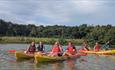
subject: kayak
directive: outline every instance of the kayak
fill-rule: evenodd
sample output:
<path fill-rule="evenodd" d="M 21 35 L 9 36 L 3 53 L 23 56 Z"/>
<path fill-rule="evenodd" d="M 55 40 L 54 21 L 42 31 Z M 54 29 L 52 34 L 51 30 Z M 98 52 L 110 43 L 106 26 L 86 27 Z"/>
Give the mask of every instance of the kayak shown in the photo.
<path fill-rule="evenodd" d="M 36 53 L 34 56 L 35 60 L 36 63 L 41 62 L 49 62 L 62 61 L 69 59 L 76 58 L 80 57 L 80 55 L 67 56 L 50 56 L 44 55 L 40 55 Z"/>
<path fill-rule="evenodd" d="M 34 58 L 34 55 L 32 54 L 27 54 L 22 51 L 16 51 L 15 54 L 16 59 L 21 60 L 25 59 L 29 59 Z"/>
<path fill-rule="evenodd" d="M 83 53 L 92 54 L 105 55 L 111 55 L 115 54 L 115 50 L 105 50 L 104 52 L 104 50 L 96 52 L 97 51 L 83 51 L 83 50 L 79 52 Z"/>
<path fill-rule="evenodd" d="M 58 61 L 62 61 L 66 60 L 66 58 L 61 56 L 59 57 L 60 56 L 55 57 L 51 56 L 39 55 L 34 54 L 36 55 L 34 55 L 35 61 L 36 63 L 41 62 L 53 62 Z"/>
<path fill-rule="evenodd" d="M 111 55 L 115 54 L 115 50 L 109 50 L 105 51 L 100 51 L 96 53 L 99 54 Z"/>

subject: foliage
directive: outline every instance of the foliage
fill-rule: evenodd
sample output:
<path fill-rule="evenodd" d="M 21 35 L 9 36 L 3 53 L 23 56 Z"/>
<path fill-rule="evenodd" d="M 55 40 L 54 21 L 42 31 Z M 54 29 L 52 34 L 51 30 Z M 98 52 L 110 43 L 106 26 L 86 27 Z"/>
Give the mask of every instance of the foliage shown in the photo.
<path fill-rule="evenodd" d="M 65 43 L 66 41 L 63 39 L 74 39 L 74 42 L 76 42 L 76 39 L 87 39 L 90 43 L 91 44 L 92 44 L 97 41 L 101 43 L 102 44 L 108 41 L 109 40 L 111 40 L 112 44 L 115 44 L 115 26 L 109 25 L 110 24 L 106 25 L 99 26 L 101 25 L 93 26 L 85 24 L 83 24 L 79 26 L 61 26 L 57 25 L 51 26 L 47 26 L 39 25 L 41 26 L 36 26 L 33 24 L 24 25 L 20 24 L 15 24 L 11 22 L 7 22 L 1 19 L 0 22 L 0 36 L 10 36 L 14 37 L 12 36 L 16 37 L 14 36 L 18 37 L 16 36 L 23 37 L 28 37 L 43 38 L 50 38 L 52 39 L 48 42 L 55 43 L 53 42 L 57 40 L 53 39 L 54 38 L 58 38 L 61 43 Z M 23 40 L 26 42 L 28 41 L 29 42 L 33 40 L 28 38 L 26 39 L 20 39 Z M 34 40 L 38 42 L 40 40 Z M 81 42 L 79 43 L 78 41 L 79 45 Z M 1 38 L 0 41 L 2 40 Z"/>

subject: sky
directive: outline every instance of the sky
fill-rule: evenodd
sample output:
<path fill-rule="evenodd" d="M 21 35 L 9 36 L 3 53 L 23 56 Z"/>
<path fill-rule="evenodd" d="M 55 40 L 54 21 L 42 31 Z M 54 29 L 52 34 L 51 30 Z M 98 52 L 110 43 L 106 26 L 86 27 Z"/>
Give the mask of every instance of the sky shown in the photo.
<path fill-rule="evenodd" d="M 15 23 L 22 24 L 27 24 L 44 25 L 59 25 L 74 26 L 78 26 L 82 24 L 95 25 L 105 25 L 110 24 L 114 26 L 115 26 L 115 0 L 0 0 L 0 19 L 3 19 L 7 21 L 11 21 Z"/>

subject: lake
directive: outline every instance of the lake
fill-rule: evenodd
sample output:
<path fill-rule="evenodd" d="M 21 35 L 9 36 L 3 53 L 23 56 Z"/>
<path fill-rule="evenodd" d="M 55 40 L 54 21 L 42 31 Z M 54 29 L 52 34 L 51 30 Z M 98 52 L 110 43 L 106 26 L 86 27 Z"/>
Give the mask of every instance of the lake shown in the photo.
<path fill-rule="evenodd" d="M 104 56 L 92 55 L 82 56 L 79 58 L 77 58 L 73 60 L 69 60 L 61 62 L 45 63 L 40 63 L 36 64 L 35 65 L 34 60 L 17 61 L 16 60 L 15 56 L 14 55 L 14 54 L 6 52 L 8 51 L 6 50 L 13 50 L 11 49 L 18 50 L 22 50 L 26 48 L 26 47 L 30 45 L 26 44 L 0 44 L 0 70 L 115 70 L 115 56 L 113 55 L 108 56 Z M 45 48 L 48 52 L 51 48 L 51 45 L 45 45 Z M 66 47 L 67 46 L 63 46 L 65 50 Z M 80 46 L 76 46 L 77 48 Z"/>

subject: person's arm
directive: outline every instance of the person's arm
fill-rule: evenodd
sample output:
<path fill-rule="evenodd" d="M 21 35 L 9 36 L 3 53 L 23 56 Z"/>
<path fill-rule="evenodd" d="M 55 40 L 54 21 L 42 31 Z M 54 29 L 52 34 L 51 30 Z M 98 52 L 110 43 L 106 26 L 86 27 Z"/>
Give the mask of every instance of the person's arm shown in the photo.
<path fill-rule="evenodd" d="M 30 46 L 28 46 L 25 51 L 25 53 L 28 53 Z"/>
<path fill-rule="evenodd" d="M 87 47 L 89 48 L 87 49 L 92 50 L 90 46 Z"/>
<path fill-rule="evenodd" d="M 36 53 L 36 44 L 34 48 L 34 49 Z"/>
<path fill-rule="evenodd" d="M 76 47 L 74 45 L 73 47 L 73 51 L 76 51 Z"/>
<path fill-rule="evenodd" d="M 93 50 L 95 50 L 96 46 L 94 46 Z"/>
<path fill-rule="evenodd" d="M 43 44 L 43 50 L 45 53 L 45 48 Z"/>
<path fill-rule="evenodd" d="M 68 52 L 68 46 L 65 51 L 64 52 L 64 53 Z"/>
<path fill-rule="evenodd" d="M 61 45 L 59 47 L 61 51 L 62 53 L 63 51 L 63 49 Z"/>

